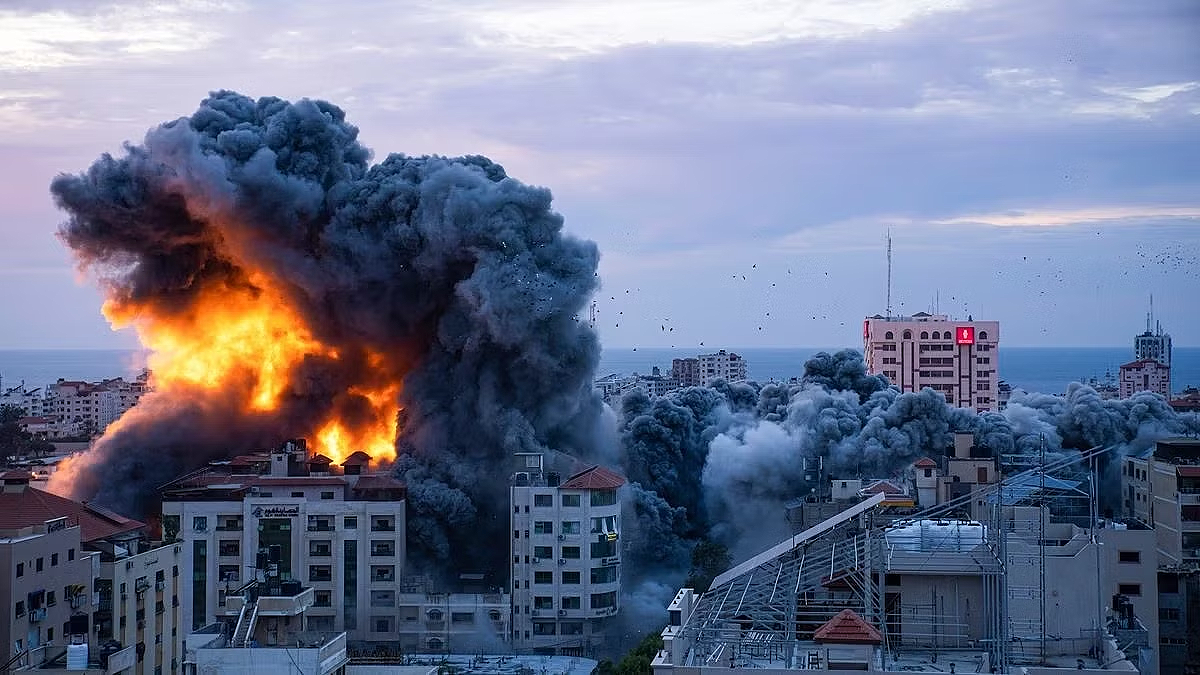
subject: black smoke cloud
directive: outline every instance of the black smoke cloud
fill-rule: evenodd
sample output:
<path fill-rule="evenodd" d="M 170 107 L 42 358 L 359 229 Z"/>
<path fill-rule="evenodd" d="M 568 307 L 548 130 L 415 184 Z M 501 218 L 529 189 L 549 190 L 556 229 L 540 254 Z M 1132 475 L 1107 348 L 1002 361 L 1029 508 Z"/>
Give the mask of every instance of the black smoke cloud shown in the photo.
<path fill-rule="evenodd" d="M 900 475 L 920 457 L 944 455 L 953 445 L 954 432 L 973 432 L 976 444 L 996 456 L 1022 455 L 1027 460 L 1061 457 L 1098 446 L 1115 448 L 1102 483 L 1102 503 L 1115 508 L 1119 499 L 1118 462 L 1112 459 L 1149 449 L 1156 439 L 1177 435 L 1200 435 L 1200 415 L 1175 413 L 1161 396 L 1142 392 L 1127 400 L 1103 400 L 1091 387 L 1075 384 L 1062 397 L 1015 391 L 1005 412 L 981 414 L 949 406 L 941 395 L 931 390 L 902 394 L 882 377 L 869 375 L 858 351 L 817 354 L 804 365 L 804 374 L 798 384 L 726 385 L 680 390 L 652 400 L 635 391 L 622 401 L 622 447 L 625 470 L 639 482 L 631 521 L 638 531 L 652 532 L 662 547 L 633 550 L 633 569 L 675 565 L 673 571 L 680 580 L 686 571 L 682 553 L 706 536 L 727 545 L 738 557 L 745 557 L 787 536 L 783 505 L 816 487 L 805 467 L 823 466 L 826 475 L 888 478 Z"/>
<path fill-rule="evenodd" d="M 549 447 L 582 456 L 595 455 L 603 408 L 590 389 L 599 349 L 594 331 L 576 319 L 598 283 L 596 245 L 566 236 L 548 190 L 521 184 L 488 158 L 391 155 L 376 165 L 341 109 L 323 101 L 248 97 L 222 90 L 205 99 L 194 114 L 150 130 L 141 145 L 127 145 L 121 157 L 102 156 L 84 174 L 59 176 L 50 187 L 57 204 L 71 216 L 58 232 L 84 269 L 97 276 L 110 300 L 154 316 L 185 316 L 205 293 L 226 289 L 253 290 L 257 273 L 273 280 L 317 340 L 338 350 L 339 358 L 310 355 L 293 375 L 279 410 L 267 414 L 235 409 L 224 396 L 156 391 L 98 443 L 74 488 L 76 494 L 138 516 L 152 507 L 157 486 L 204 462 L 279 442 L 331 410 L 351 420 L 361 403 L 351 392 L 355 385 L 402 380 L 398 473 L 409 482 L 410 548 L 417 559 L 503 570 L 504 551 L 493 550 L 507 528 L 505 476 L 511 452 Z M 367 359 L 368 352 L 385 355 L 382 364 Z"/>

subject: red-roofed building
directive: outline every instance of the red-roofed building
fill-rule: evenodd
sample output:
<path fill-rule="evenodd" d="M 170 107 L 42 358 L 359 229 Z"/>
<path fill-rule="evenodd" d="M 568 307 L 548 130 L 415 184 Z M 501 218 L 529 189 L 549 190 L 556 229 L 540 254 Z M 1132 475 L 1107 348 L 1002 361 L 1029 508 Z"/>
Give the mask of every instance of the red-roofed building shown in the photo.
<path fill-rule="evenodd" d="M 618 491 L 627 480 L 605 467 L 591 466 L 577 471 L 572 458 L 540 453 L 518 453 L 511 481 L 513 607 L 531 606 L 533 613 L 513 613 L 514 648 L 570 656 L 587 656 L 611 639 L 612 620 L 620 610 L 621 525 Z M 574 471 L 563 481 L 561 469 Z M 546 466 L 546 461 L 556 462 L 553 467 Z"/>
<path fill-rule="evenodd" d="M 1147 391 L 1159 394 L 1167 398 L 1171 397 L 1171 367 L 1161 362 L 1153 359 L 1141 359 L 1121 365 L 1119 371 L 1119 382 L 1120 398 L 1127 399 L 1139 392 Z"/>

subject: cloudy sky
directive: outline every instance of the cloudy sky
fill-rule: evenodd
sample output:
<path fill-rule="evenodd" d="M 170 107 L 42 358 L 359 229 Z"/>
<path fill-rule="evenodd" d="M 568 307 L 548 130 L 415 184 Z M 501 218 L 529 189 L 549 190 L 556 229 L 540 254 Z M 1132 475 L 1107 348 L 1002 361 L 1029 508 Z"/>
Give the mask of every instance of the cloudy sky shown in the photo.
<path fill-rule="evenodd" d="M 1 347 L 134 347 L 133 335 L 111 332 L 99 314 L 100 297 L 53 235 L 60 220 L 46 189 L 54 174 L 80 170 L 160 122 L 189 114 L 210 89 L 233 89 L 252 96 L 325 98 L 343 107 L 379 160 L 389 152 L 488 155 L 522 181 L 550 187 L 572 233 L 600 244 L 603 287 L 596 299 L 597 324 L 605 346 L 727 346 L 858 345 L 862 316 L 885 310 L 885 235 L 890 229 L 894 251 L 892 304 L 897 312 L 927 310 L 999 320 L 1009 345 L 1126 345 L 1143 326 L 1148 294 L 1177 345 L 1200 345 L 1200 7 L 1194 0 L 1005 0 L 996 2 L 960 0 L 458 0 L 454 2 L 215 0 L 104 3 L 64 0 L 0 0 L 0 267 Z"/>

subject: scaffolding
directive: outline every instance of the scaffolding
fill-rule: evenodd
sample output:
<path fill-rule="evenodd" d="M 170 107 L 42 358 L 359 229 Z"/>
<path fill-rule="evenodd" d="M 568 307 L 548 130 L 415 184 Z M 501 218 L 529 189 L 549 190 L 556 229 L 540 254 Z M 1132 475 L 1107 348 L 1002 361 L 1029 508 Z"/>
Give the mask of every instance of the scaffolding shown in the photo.
<path fill-rule="evenodd" d="M 881 506 L 883 495 L 876 495 L 790 538 L 718 576 L 675 635 L 688 646 L 684 666 L 761 666 L 768 660 L 775 668 L 802 669 L 812 667 L 811 637 L 816 630 L 841 610 L 852 609 L 881 631 L 881 669 L 901 651 L 921 651 L 937 658 L 939 652 L 977 652 L 998 672 L 1006 672 L 1012 664 L 1045 663 L 1048 656 L 1046 594 L 1047 549 L 1063 545 L 1050 534 L 1079 523 L 1053 524 L 1049 512 L 1067 513 L 1069 521 L 1089 519 L 1088 536 L 1095 545 L 1096 459 L 1108 450 L 1096 449 L 1043 462 L 961 497 L 895 521 Z M 1099 652 L 1105 607 L 1099 601 L 1093 631 L 1078 635 L 1053 637 L 1057 641 L 1083 641 Z M 953 579 L 940 587 L 931 581 L 927 598 L 897 589 L 898 577 Z M 982 606 L 972 606 L 972 598 L 981 599 Z"/>

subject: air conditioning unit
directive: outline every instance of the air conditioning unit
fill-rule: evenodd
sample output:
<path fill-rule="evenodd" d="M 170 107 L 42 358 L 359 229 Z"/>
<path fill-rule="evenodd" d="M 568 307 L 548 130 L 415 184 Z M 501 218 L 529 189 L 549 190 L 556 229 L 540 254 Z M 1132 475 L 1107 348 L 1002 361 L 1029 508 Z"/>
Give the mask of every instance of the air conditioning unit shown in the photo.
<path fill-rule="evenodd" d="M 533 557 L 531 562 L 535 564 L 540 563 L 540 558 L 536 557 Z"/>
<path fill-rule="evenodd" d="M 561 566 L 562 565 L 566 565 L 568 560 L 561 558 L 558 560 L 558 564 Z"/>
<path fill-rule="evenodd" d="M 567 610 L 563 609 L 559 609 L 561 610 L 558 610 L 558 615 L 561 616 L 566 616 L 567 614 Z"/>
<path fill-rule="evenodd" d="M 559 541 L 561 541 L 565 540 L 565 535 L 563 534 L 559 534 L 557 538 L 558 538 Z"/>

